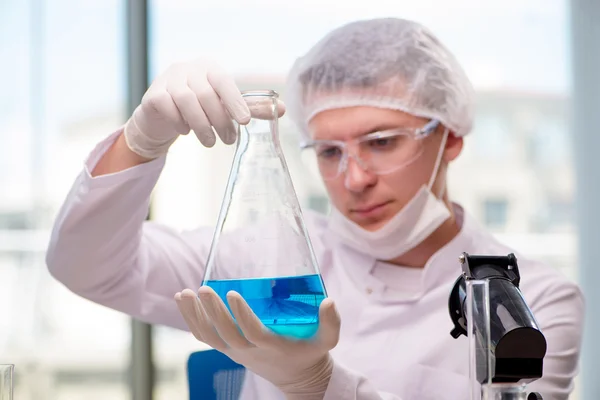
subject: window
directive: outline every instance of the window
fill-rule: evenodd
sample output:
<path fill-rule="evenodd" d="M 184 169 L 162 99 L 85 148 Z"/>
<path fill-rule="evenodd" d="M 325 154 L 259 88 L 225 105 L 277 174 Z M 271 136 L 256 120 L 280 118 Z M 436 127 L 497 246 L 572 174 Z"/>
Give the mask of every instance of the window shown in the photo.
<path fill-rule="evenodd" d="M 550 198 L 548 205 L 548 225 L 551 227 L 556 227 L 575 226 L 575 211 L 573 201 L 570 199 L 554 198 Z"/>
<path fill-rule="evenodd" d="M 507 121 L 497 115 L 491 113 L 485 114 L 477 117 L 474 126 L 473 138 L 475 145 L 476 156 L 481 159 L 491 159 L 494 161 L 504 160 L 510 156 L 512 141 L 511 135 L 506 125 Z"/>
<path fill-rule="evenodd" d="M 484 200 L 483 205 L 484 211 L 484 221 L 485 225 L 491 229 L 497 230 L 505 228 L 507 224 L 508 212 L 508 200 L 499 198 L 495 198 L 493 199 L 488 199 Z"/>
<path fill-rule="evenodd" d="M 44 261 L 50 226 L 76 176 L 81 170 L 83 160 L 96 141 L 112 132 L 98 127 L 98 116 L 114 129 L 122 122 L 125 95 L 123 63 L 124 2 L 120 0 L 68 1 L 25 0 L 0 2 L 0 50 L 0 76 L 5 77 L 0 95 L 0 188 L 0 337 L 1 362 L 15 363 L 15 398 L 24 400 L 43 399 L 101 399 L 124 400 L 130 398 L 127 377 L 130 335 L 129 318 L 125 315 L 94 304 L 75 295 L 49 275 Z M 66 134 L 72 126 L 77 126 L 76 134 Z"/>
<path fill-rule="evenodd" d="M 569 161 L 569 157 L 571 148 L 567 127 L 567 121 L 564 119 L 549 116 L 539 121 L 531 137 L 531 145 L 534 162 L 541 167 L 554 166 L 565 166 L 565 163 Z"/>
<path fill-rule="evenodd" d="M 26 212 L 9 212 L 7 213 L 0 213 L 0 229 L 13 231 L 14 230 L 23 230 L 29 228 L 31 224 L 31 220 L 33 217 Z"/>

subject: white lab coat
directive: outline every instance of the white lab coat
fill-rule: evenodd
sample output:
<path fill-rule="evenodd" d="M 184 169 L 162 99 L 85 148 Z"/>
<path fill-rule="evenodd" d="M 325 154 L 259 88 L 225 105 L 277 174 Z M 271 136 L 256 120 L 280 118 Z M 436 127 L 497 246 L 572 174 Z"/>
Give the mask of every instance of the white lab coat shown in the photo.
<path fill-rule="evenodd" d="M 527 258 L 498 242 L 457 205 L 456 210 L 462 221 L 462 229 L 458 236 L 433 256 L 422 271 L 387 265 L 340 243 L 329 229 L 327 217 L 305 211 L 305 220 L 329 295 L 335 300 L 342 319 L 340 342 L 332 353 L 336 363 L 325 399 L 340 400 L 402 399 L 407 400 L 453 400 L 469 398 L 467 338 L 454 339 L 449 335 L 452 327 L 447 308 L 449 292 L 460 271 L 457 258 L 464 251 L 472 254 L 501 255 L 516 252 L 521 272 L 521 289 L 548 342 L 543 378 L 529 385 L 529 389 L 540 391 L 546 400 L 563 400 L 568 398 L 577 371 L 584 305 L 580 289 L 552 268 Z M 179 232 L 154 222 L 145 222 L 150 196 L 165 162 L 165 157 L 121 172 L 92 178 L 89 172 L 118 135 L 118 131 L 99 143 L 87 159 L 85 167 L 76 180 L 56 220 L 47 255 L 47 265 L 52 275 L 81 296 L 150 323 L 187 329 L 172 296 L 185 288 L 197 289 L 201 279 L 214 228 L 208 227 L 186 232 Z M 244 399 L 281 399 L 281 394 L 270 383 L 248 372 L 242 395 Z"/>

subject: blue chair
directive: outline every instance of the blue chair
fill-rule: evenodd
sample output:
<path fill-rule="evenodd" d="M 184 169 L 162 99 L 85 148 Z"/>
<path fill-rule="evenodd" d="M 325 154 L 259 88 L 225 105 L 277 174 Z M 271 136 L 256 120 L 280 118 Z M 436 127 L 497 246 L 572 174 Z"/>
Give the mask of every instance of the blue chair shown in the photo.
<path fill-rule="evenodd" d="M 188 359 L 187 366 L 187 371 L 190 400 L 238 400 L 240 395 L 245 372 L 245 368 L 241 365 L 236 363 L 225 355 L 215 350 L 193 352 Z"/>

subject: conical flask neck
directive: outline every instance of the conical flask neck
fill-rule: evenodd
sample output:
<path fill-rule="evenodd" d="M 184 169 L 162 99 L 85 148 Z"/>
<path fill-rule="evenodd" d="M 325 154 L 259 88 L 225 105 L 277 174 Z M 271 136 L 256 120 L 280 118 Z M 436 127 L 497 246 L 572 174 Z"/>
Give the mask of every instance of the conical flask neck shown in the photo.
<path fill-rule="evenodd" d="M 258 145 L 261 146 L 272 144 L 273 148 L 279 146 L 278 139 L 278 95 L 275 91 L 269 90 L 262 90 L 258 91 L 246 91 L 241 93 L 250 111 L 251 119 L 247 125 L 239 125 L 239 135 L 241 147 Z"/>
<path fill-rule="evenodd" d="M 278 94 L 270 90 L 265 91 L 250 91 L 242 92 L 242 96 L 250 112 L 251 120 L 249 126 L 260 124 L 261 120 L 267 122 L 276 126 L 279 114 L 278 103 Z"/>

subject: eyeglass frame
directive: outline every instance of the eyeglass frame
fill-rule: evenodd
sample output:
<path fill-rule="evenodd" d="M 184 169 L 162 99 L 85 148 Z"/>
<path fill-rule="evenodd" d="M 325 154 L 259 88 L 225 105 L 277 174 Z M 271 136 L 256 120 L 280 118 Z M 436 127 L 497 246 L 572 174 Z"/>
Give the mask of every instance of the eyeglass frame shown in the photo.
<path fill-rule="evenodd" d="M 406 132 L 413 136 L 414 140 L 422 140 L 434 133 L 441 123 L 436 119 L 430 119 L 423 127 L 412 129 L 403 127 L 374 132 L 350 140 L 359 143 L 367 142 L 371 140 L 383 139 L 399 135 L 399 132 Z M 339 161 L 337 173 L 332 177 L 327 178 L 323 177 L 326 180 L 332 180 L 338 178 L 347 168 L 348 158 L 351 157 L 366 171 L 370 170 L 366 167 L 364 161 L 358 155 L 349 153 L 347 141 L 337 140 L 320 140 L 309 139 L 300 143 L 300 150 L 310 149 L 314 149 L 317 144 L 329 144 L 332 146 L 338 146 L 342 151 L 342 156 Z M 421 153 L 417 153 L 411 160 L 385 172 L 380 172 L 370 171 L 377 175 L 383 175 L 391 173 L 413 162 Z"/>

